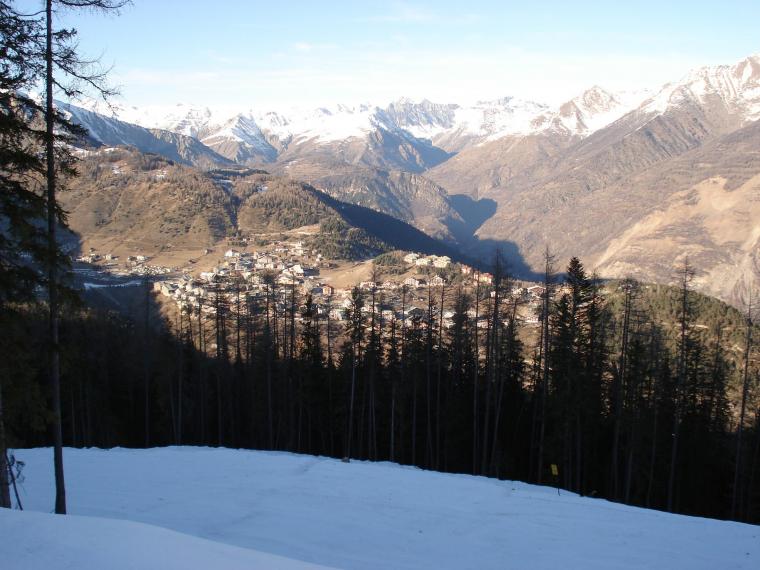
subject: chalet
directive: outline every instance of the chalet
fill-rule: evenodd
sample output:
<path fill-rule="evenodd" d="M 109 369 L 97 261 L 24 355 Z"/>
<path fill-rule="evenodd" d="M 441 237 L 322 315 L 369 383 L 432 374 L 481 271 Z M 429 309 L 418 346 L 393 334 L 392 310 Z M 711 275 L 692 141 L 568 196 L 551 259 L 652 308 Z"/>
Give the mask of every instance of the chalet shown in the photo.
<path fill-rule="evenodd" d="M 446 281 L 441 276 L 437 275 L 436 275 L 434 276 L 433 276 L 430 282 L 433 286 L 441 286 L 445 285 Z"/>
<path fill-rule="evenodd" d="M 415 264 L 416 262 L 419 258 L 419 254 L 415 253 L 408 253 L 403 259 L 405 263 L 410 264 Z"/>

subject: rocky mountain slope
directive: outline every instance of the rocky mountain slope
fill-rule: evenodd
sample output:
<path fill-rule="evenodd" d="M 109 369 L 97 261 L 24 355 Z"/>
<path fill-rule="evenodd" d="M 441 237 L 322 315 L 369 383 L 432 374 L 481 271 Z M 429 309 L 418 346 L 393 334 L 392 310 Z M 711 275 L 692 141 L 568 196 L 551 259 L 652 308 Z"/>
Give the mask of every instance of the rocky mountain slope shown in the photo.
<path fill-rule="evenodd" d="M 477 230 L 478 241 L 490 244 L 505 241 L 517 244 L 528 266 L 539 267 L 545 245 L 550 245 L 561 259 L 579 253 L 606 276 L 619 276 L 629 272 L 649 280 L 667 282 L 673 279 L 673 265 L 688 253 L 696 267 L 702 289 L 739 304 L 749 283 L 760 283 L 760 266 L 755 259 L 760 222 L 751 205 L 757 198 L 757 184 L 752 182 L 760 172 L 760 124 L 756 121 L 760 110 L 760 58 L 754 57 L 733 66 L 701 69 L 686 76 L 682 82 L 670 85 L 612 124 L 578 141 L 535 135 L 511 141 L 501 141 L 460 153 L 456 158 L 427 174 L 450 191 L 497 202 L 496 212 Z M 706 219 L 711 217 L 713 232 L 705 232 Z M 710 211 L 704 197 L 708 187 L 710 192 Z M 501 150 L 504 160 L 493 159 Z M 655 232 L 652 215 L 658 219 Z"/>

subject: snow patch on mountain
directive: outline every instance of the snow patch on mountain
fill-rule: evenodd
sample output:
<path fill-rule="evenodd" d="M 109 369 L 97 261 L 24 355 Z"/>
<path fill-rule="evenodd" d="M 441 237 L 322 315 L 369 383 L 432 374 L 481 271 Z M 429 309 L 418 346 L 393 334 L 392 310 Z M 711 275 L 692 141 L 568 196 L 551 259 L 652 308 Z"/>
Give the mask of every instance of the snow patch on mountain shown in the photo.
<path fill-rule="evenodd" d="M 323 107 L 313 110 L 292 109 L 285 113 L 267 112 L 250 116 L 266 130 L 275 135 L 282 140 L 290 138 L 297 140 L 305 140 L 316 139 L 320 142 L 333 142 L 366 135 L 382 124 L 377 115 L 377 107 L 366 104 L 357 106 L 339 105 Z"/>

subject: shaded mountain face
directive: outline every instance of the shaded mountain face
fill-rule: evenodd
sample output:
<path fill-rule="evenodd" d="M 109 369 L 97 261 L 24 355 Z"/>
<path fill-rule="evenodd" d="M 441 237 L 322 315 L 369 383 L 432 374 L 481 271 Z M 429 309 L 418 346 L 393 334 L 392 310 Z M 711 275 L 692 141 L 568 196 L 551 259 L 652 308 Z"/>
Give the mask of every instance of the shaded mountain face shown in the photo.
<path fill-rule="evenodd" d="M 671 281 L 673 265 L 689 250 L 700 275 L 698 283 L 706 291 L 738 304 L 750 283 L 760 282 L 760 274 L 752 257 L 755 213 L 743 200 L 753 200 L 754 177 L 759 174 L 757 122 L 760 118 L 760 56 L 752 56 L 732 65 L 700 68 L 652 92 L 614 93 L 595 86 L 556 107 L 509 97 L 466 105 L 402 99 L 385 106 L 336 106 L 304 111 L 220 111 L 183 105 L 162 113 L 125 109 L 119 117 L 193 139 L 199 157 L 188 160 L 197 164 L 209 157 L 265 168 L 282 176 L 307 181 L 335 198 L 383 212 L 453 244 L 476 256 L 489 257 L 497 245 L 512 257 L 513 267 L 528 276 L 541 267 L 541 255 L 548 244 L 561 258 L 578 255 L 605 275 L 622 276 L 626 271 L 647 280 Z M 717 218 L 705 210 L 706 204 L 719 201 L 730 205 Z M 731 240 L 712 227 L 723 223 L 733 225 Z M 152 151 L 187 156 L 173 140 L 167 150 Z M 740 272 L 726 270 L 731 264 L 743 267 Z M 103 133 L 91 119 L 94 133 Z M 734 276 L 720 280 L 717 273 Z"/>
<path fill-rule="evenodd" d="M 370 209 L 341 202 L 308 185 L 261 171 L 237 167 L 204 171 L 175 163 L 157 155 L 146 155 L 132 148 L 109 148 L 87 152 L 78 165 L 79 176 L 67 181 L 67 190 L 61 193 L 62 206 L 69 212 L 69 223 L 72 231 L 87 239 L 140 249 L 159 249 L 169 247 L 196 249 L 207 247 L 239 232 L 258 234 L 287 231 L 305 226 L 317 226 L 308 239 L 328 257 L 354 259 L 370 257 L 391 249 L 405 249 L 457 257 L 456 251 L 402 221 Z"/>

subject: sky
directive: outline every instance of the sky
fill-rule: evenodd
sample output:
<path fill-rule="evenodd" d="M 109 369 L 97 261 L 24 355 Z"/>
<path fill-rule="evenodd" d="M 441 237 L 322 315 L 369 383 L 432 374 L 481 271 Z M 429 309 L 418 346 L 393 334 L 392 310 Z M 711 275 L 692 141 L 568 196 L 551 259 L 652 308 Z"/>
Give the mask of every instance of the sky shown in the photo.
<path fill-rule="evenodd" d="M 222 107 L 315 106 L 338 103 L 383 103 L 400 97 L 462 103 L 512 96 L 553 104 L 563 102 L 595 84 L 610 90 L 652 88 L 680 77 L 693 67 L 735 62 L 760 50 L 760 1 L 575 1 L 530 0 L 406 1 L 252 0 L 135 0 L 118 15 L 62 11 L 57 22 L 78 29 L 81 54 L 98 57 L 110 71 L 111 83 L 121 90 L 120 103 L 138 106 L 160 106 L 180 103 Z M 37 5 L 39 0 L 26 0 L 20 4 Z"/>

